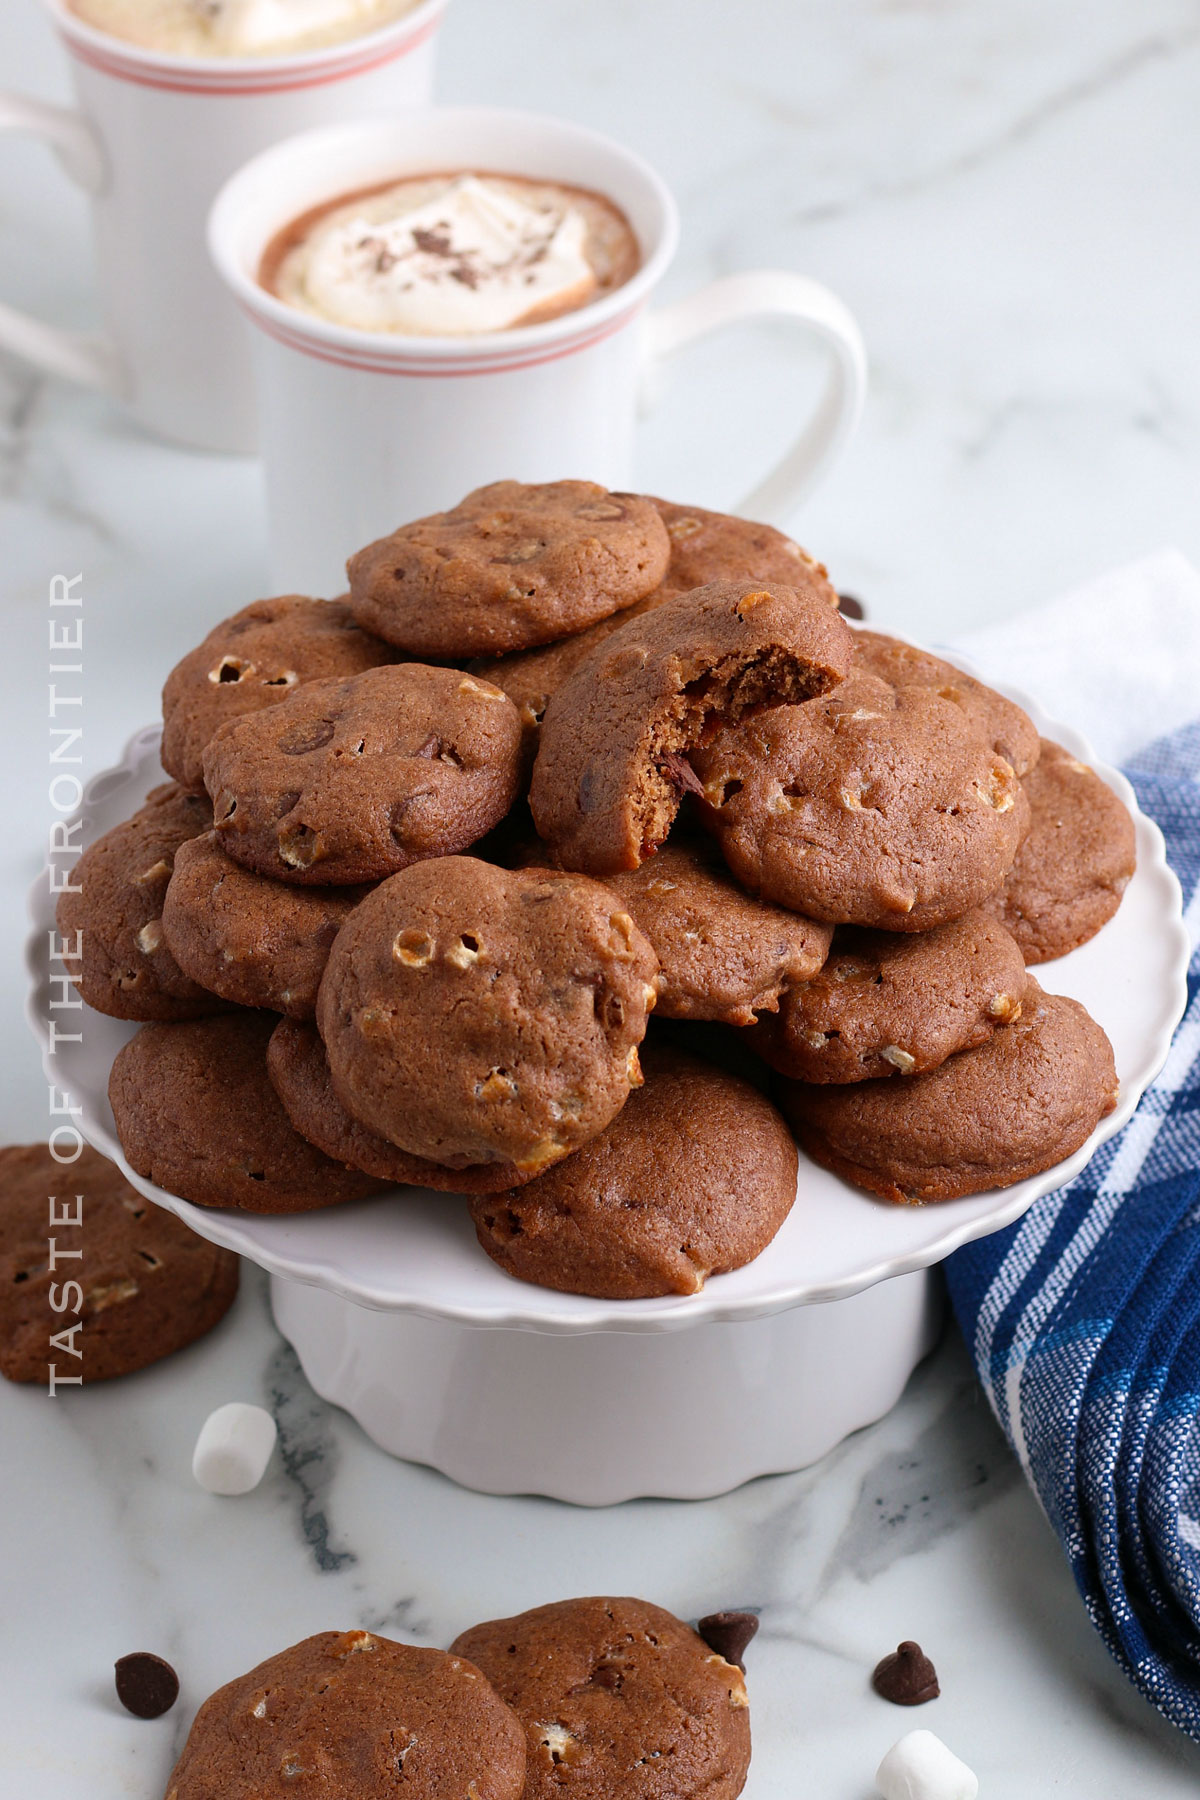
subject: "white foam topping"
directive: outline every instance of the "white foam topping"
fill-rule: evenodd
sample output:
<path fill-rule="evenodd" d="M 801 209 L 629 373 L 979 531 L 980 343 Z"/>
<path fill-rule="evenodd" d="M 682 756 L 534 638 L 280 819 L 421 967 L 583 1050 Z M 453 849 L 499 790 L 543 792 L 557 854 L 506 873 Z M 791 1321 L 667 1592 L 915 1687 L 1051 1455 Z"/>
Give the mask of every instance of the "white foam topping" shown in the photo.
<path fill-rule="evenodd" d="M 316 226 L 308 242 L 302 286 L 307 306 L 332 322 L 366 330 L 418 334 L 463 334 L 504 330 L 532 312 L 567 310 L 584 302 L 597 282 L 586 252 L 587 224 L 581 212 L 567 202 L 532 205 L 471 174 L 451 180 L 438 195 L 391 217 L 371 219 L 362 214 Z"/>
<path fill-rule="evenodd" d="M 289 43 L 336 33 L 368 29 L 381 11 L 378 0 L 191 0 L 192 7 L 212 32 L 216 53 L 230 55 L 256 55 Z"/>
<path fill-rule="evenodd" d="M 370 31 L 409 10 L 416 0 L 69 0 L 73 10 L 89 23 L 120 38 L 167 53 L 186 56 L 239 58 L 279 54 L 340 41 Z"/>

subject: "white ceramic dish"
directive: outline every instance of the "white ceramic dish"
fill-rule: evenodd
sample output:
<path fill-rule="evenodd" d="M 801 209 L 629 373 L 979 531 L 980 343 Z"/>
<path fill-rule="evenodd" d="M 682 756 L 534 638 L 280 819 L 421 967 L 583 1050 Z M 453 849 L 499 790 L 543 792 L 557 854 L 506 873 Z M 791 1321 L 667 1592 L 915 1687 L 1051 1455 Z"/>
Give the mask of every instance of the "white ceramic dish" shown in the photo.
<path fill-rule="evenodd" d="M 502 1273 L 478 1248 L 464 1207 L 438 1194 L 413 1191 L 286 1219 L 198 1208 L 165 1193 L 126 1169 L 116 1138 L 106 1088 L 111 1059 L 136 1028 L 88 1011 L 81 1045 L 61 1045 L 48 1072 L 82 1104 L 81 1129 L 96 1147 L 122 1165 L 140 1191 L 176 1212 L 201 1234 L 245 1254 L 276 1275 L 319 1285 L 367 1307 L 408 1312 L 458 1323 L 554 1332 L 659 1331 L 754 1318 L 785 1308 L 842 1298 L 887 1278 L 939 1262 L 958 1246 L 1018 1219 L 1035 1199 L 1076 1174 L 1101 1142 L 1123 1126 L 1163 1059 L 1184 1004 L 1187 949 L 1178 883 L 1166 864 L 1161 833 L 1137 809 L 1132 789 L 1119 772 L 1096 766 L 1135 814 L 1139 866 L 1116 917 L 1092 942 L 1041 971 L 1044 986 L 1082 1000 L 1113 1041 L 1121 1084 L 1121 1103 L 1074 1156 L 1044 1175 L 1005 1190 L 920 1208 L 898 1208 L 865 1195 L 803 1161 L 797 1206 L 769 1249 L 745 1269 L 712 1279 L 698 1296 L 626 1302 L 600 1301 L 520 1284 Z M 146 728 L 131 741 L 122 764 L 90 782 L 84 803 L 87 842 L 130 814 L 162 776 L 157 757 L 158 729 Z M 29 1019 L 45 1051 L 47 1044 L 47 931 L 53 917 L 45 881 L 34 888 Z M 1041 729 L 1094 765 L 1087 743 L 1022 699 Z"/>
<path fill-rule="evenodd" d="M 73 1095 L 86 1139 L 122 1166 L 135 1187 L 206 1235 L 269 1270 L 276 1316 L 318 1391 L 347 1408 L 384 1448 L 488 1491 L 542 1493 L 598 1505 L 642 1494 L 689 1497 L 718 1493 L 758 1474 L 803 1466 L 890 1408 L 936 1333 L 939 1308 L 932 1267 L 957 1247 L 1017 1220 L 1038 1196 L 1068 1181 L 1127 1119 L 1164 1059 L 1186 998 L 1187 949 L 1178 883 L 1166 863 L 1161 833 L 1140 811 L 1126 779 L 1095 761 L 1085 740 L 1015 693 L 1042 731 L 1097 768 L 1135 815 L 1138 867 L 1115 919 L 1088 945 L 1038 972 L 1045 987 L 1081 999 L 1114 1042 L 1121 1103 L 1074 1156 L 1038 1178 L 1001 1191 L 920 1208 L 897 1208 L 869 1197 L 802 1159 L 797 1205 L 770 1248 L 747 1268 L 711 1280 L 701 1295 L 620 1303 L 561 1294 L 509 1279 L 479 1250 L 464 1205 L 447 1196 L 411 1191 L 289 1219 L 199 1208 L 163 1192 L 128 1169 L 115 1136 L 106 1087 L 113 1055 L 136 1029 L 85 1009 L 81 1042 L 49 1051 L 47 946 L 54 906 L 44 877 L 33 889 L 28 1014 L 50 1080 Z M 156 726 L 134 737 L 120 766 L 93 779 L 84 796 L 87 842 L 128 816 L 161 778 Z M 693 1397 L 703 1392 L 705 1431 L 696 1433 Z M 586 1435 L 554 1424 L 588 1419 Z"/>

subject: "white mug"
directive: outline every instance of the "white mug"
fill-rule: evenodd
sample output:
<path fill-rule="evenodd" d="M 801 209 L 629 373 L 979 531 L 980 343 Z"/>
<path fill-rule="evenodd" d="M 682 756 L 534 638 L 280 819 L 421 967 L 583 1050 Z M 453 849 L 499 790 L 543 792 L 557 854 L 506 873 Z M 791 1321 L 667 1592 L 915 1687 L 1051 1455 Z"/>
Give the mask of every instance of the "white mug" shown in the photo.
<path fill-rule="evenodd" d="M 728 277 L 655 312 L 645 306 L 674 254 L 678 235 L 676 207 L 661 179 L 634 154 L 589 130 L 529 114 L 477 108 L 438 108 L 302 134 L 259 155 L 225 184 L 210 216 L 209 243 L 216 266 L 252 322 L 274 586 L 279 591 L 338 593 L 347 556 L 410 519 L 451 506 L 472 488 L 498 478 L 538 481 L 580 476 L 620 489 L 632 485 L 636 403 L 649 367 L 706 332 L 748 318 L 787 318 L 828 347 L 830 369 L 821 400 L 778 467 L 735 509 L 780 523 L 836 458 L 855 430 L 865 391 L 865 359 L 860 335 L 851 314 L 829 290 L 792 272 L 756 272 Z M 638 239 L 642 262 L 629 282 L 591 304 L 531 326 L 467 336 L 409 336 L 347 328 L 292 308 L 264 289 L 257 278 L 264 249 L 277 232 L 311 208 L 367 186 L 410 175 L 463 169 L 503 172 L 597 190 L 624 210 Z"/>
<path fill-rule="evenodd" d="M 104 328 L 98 335 L 67 332 L 0 305 L 0 345 L 45 371 L 120 395 L 140 422 L 167 438 L 202 448 L 251 453 L 257 442 L 248 344 L 238 313 L 213 273 L 204 242 L 207 211 L 222 181 L 249 157 L 288 134 L 431 97 L 434 39 L 446 0 L 427 0 L 381 29 L 322 48 L 282 56 L 198 58 L 161 54 L 86 26 L 61 0 L 45 0 L 69 55 L 79 110 L 0 92 L 0 130 L 36 136 L 55 148 L 65 169 L 91 196 Z"/>

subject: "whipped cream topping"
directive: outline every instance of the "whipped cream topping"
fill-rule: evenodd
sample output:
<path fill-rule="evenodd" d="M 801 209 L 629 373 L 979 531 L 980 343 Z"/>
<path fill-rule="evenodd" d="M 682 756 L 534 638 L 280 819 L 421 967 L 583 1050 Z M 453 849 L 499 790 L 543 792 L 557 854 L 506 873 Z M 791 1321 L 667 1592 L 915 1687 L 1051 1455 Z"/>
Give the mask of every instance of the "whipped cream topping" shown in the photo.
<path fill-rule="evenodd" d="M 290 292 L 281 286 L 281 296 L 334 323 L 371 331 L 454 335 L 504 330 L 531 316 L 543 317 L 582 305 L 598 283 L 587 254 L 588 222 L 566 193 L 557 201 L 542 196 L 533 204 L 502 183 L 467 174 L 451 180 L 436 195 L 396 211 L 406 196 L 396 195 L 390 208 L 359 206 L 327 216 L 305 241 Z"/>
<path fill-rule="evenodd" d="M 250 57 L 284 53 L 335 42 L 370 31 L 411 9 L 416 0 L 71 0 L 73 10 L 86 22 L 113 35 L 146 47 L 184 56 Z"/>

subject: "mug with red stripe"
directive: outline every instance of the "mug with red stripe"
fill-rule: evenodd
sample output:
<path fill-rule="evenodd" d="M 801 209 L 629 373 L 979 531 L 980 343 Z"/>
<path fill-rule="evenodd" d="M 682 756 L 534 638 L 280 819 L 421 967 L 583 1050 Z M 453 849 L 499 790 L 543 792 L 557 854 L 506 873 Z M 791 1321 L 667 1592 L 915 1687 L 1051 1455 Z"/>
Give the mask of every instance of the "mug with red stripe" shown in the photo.
<path fill-rule="evenodd" d="M 262 153 L 226 182 L 210 215 L 209 242 L 215 266 L 251 323 L 275 590 L 338 593 L 348 555 L 408 520 L 451 506 L 473 487 L 504 477 L 533 483 L 576 476 L 627 489 L 633 481 L 637 404 L 656 365 L 700 336 L 753 318 L 786 320 L 825 351 L 824 385 L 783 459 L 751 493 L 730 500 L 733 510 L 782 524 L 854 435 L 865 392 L 865 355 L 854 318 L 830 290 L 792 271 L 756 271 L 725 277 L 666 307 L 648 305 L 676 250 L 679 223 L 673 198 L 660 177 L 635 154 L 590 130 L 537 115 L 483 108 L 433 108 L 301 134 Z M 447 336 L 350 326 L 295 305 L 263 284 L 263 256 L 294 222 L 368 189 L 452 171 L 500 175 L 591 191 L 620 209 L 637 239 L 639 261 L 630 278 L 580 305 L 537 322 Z"/>
<path fill-rule="evenodd" d="M 44 0 L 70 60 L 77 110 L 0 92 L 0 130 L 38 137 L 55 149 L 66 171 L 91 197 L 103 330 L 86 334 L 66 331 L 0 305 L 0 345 L 45 371 L 120 395 L 139 422 L 170 440 L 205 449 L 251 453 L 257 444 L 249 347 L 237 309 L 213 271 L 205 246 L 205 219 L 214 196 L 227 176 L 265 147 L 299 131 L 430 99 L 435 40 L 446 0 L 422 0 L 380 28 L 318 48 L 272 56 L 182 56 L 142 47 L 91 27 L 62 0 Z"/>

